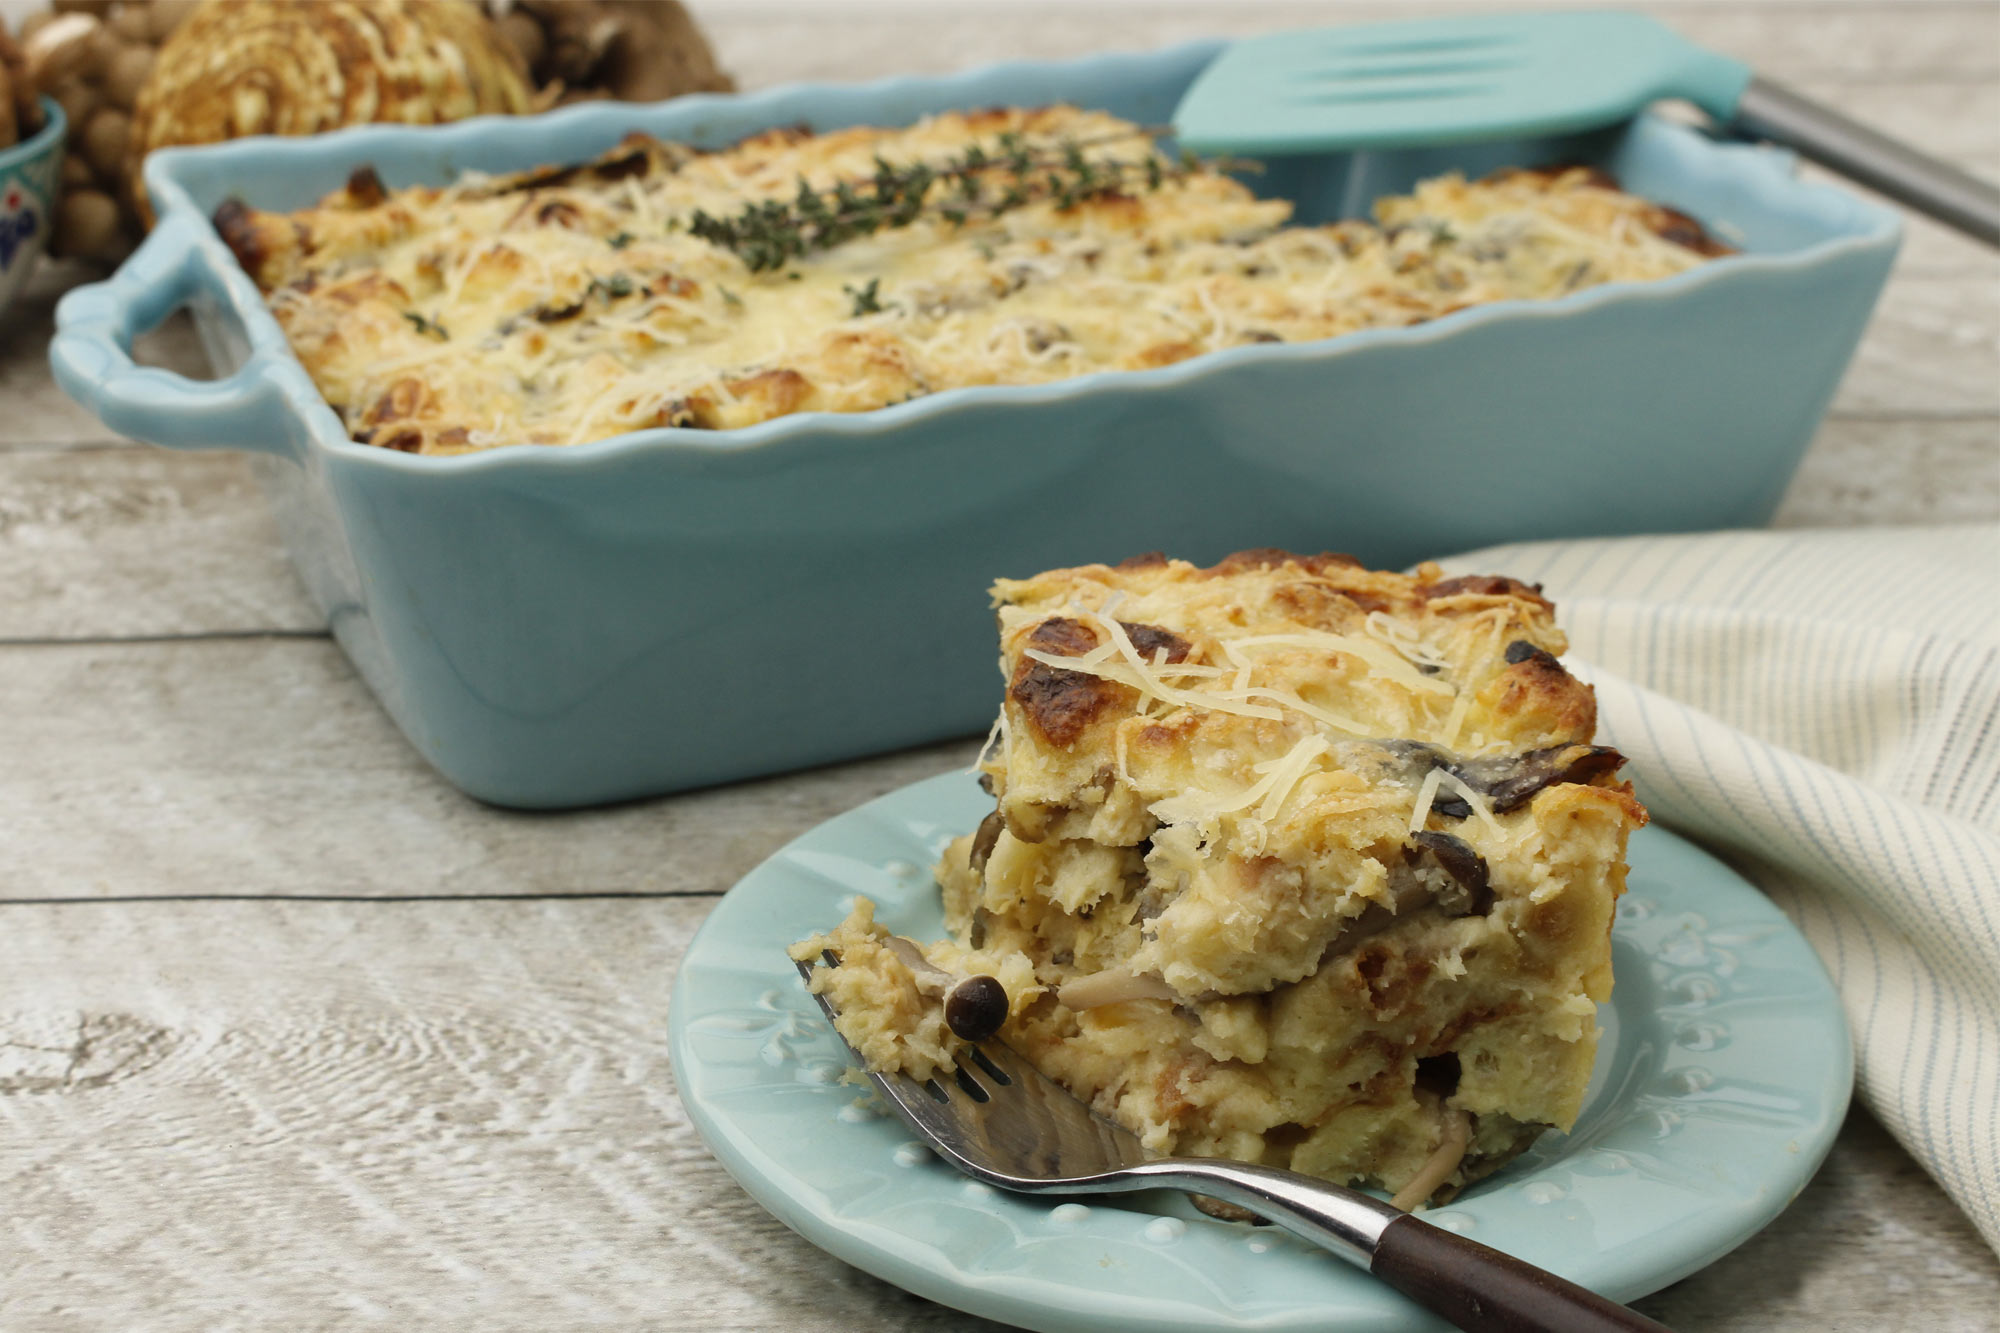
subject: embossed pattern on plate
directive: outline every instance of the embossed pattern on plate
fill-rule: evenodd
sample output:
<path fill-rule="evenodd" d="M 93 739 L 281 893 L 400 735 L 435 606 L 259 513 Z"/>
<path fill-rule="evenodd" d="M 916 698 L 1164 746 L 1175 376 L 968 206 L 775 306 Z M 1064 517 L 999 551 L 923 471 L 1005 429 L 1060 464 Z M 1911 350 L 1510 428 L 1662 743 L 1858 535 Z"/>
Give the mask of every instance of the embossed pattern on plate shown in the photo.
<path fill-rule="evenodd" d="M 971 829 L 991 804 L 967 773 L 917 783 L 819 826 L 774 855 L 728 893 L 688 948 L 668 1017 L 673 1065 L 687 1111 L 719 1161 L 773 1215 L 834 1255 L 911 1291 L 973 1313 L 1039 1330 L 1412 1330 L 1444 1327 L 1376 1282 L 1282 1232 L 1207 1219 L 1171 1193 L 1082 1201 L 1010 1196 L 967 1180 L 937 1160 L 843 1074 L 844 1053 L 785 958 L 788 944 L 841 918 L 857 892 L 873 898 L 886 925 L 925 939 L 943 931 L 929 867 L 950 838 Z M 1630 885 L 1613 931 L 1616 992 L 1599 1016 L 1605 1034 L 1584 1112 L 1570 1135 L 1546 1135 L 1532 1150 L 1430 1218 L 1628 1302 L 1690 1273 L 1753 1235 L 1799 1192 L 1828 1149 L 1843 1117 L 1853 1079 L 1847 1032 L 1833 989 L 1807 943 L 1765 898 L 1720 862 L 1661 829 L 1634 836 Z"/>

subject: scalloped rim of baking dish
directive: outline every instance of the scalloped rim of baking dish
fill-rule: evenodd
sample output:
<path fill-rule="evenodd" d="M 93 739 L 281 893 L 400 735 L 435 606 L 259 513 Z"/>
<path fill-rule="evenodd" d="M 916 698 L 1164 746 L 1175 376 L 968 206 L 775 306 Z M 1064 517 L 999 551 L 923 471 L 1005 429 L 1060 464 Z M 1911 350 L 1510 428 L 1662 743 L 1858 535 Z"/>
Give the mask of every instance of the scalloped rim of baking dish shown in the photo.
<path fill-rule="evenodd" d="M 1688 291 L 1745 274 L 1806 269 L 1840 255 L 1898 244 L 1900 218 L 1833 185 L 1798 180 L 1794 154 L 1764 145 L 1713 141 L 1692 128 L 1650 119 L 1691 179 L 1725 179 L 1766 207 L 1841 234 L 1789 251 L 1732 255 L 1661 280 L 1610 283 L 1550 300 L 1496 302 L 1468 308 L 1420 325 L 1356 331 L 1328 339 L 1221 349 L 1154 369 L 1099 371 L 1043 384 L 962 386 L 863 413 L 802 412 L 731 430 L 655 427 L 569 446 L 510 444 L 467 454 L 440 456 L 407 454 L 353 441 L 298 359 L 258 290 L 174 172 L 183 162 L 232 163 L 246 180 L 271 156 L 339 164 L 382 157 L 419 140 L 431 154 L 520 138 L 522 117 L 482 116 L 442 126 L 359 126 L 308 137 L 252 136 L 225 144 L 158 150 L 145 162 L 144 179 L 162 217 L 192 214 L 204 223 L 199 245 L 247 336 L 252 357 L 269 357 L 264 371 L 298 414 L 313 445 L 353 462 L 426 472 L 525 467 L 586 468 L 640 451 L 680 449 L 724 456 L 763 450 L 805 436 L 865 437 L 948 419 L 955 414 L 996 404 L 1048 404 L 1088 396 L 1112 387 L 1133 393 L 1185 384 L 1247 365 L 1339 357 L 1381 346 L 1434 344 L 1480 326 L 1562 318 L 1589 308 L 1671 301 Z M 979 89 L 1062 70 L 1078 73 L 1218 52 L 1223 43 L 1204 41 L 1153 51 L 1050 61 L 1010 61 L 943 76 L 898 76 L 862 83 L 796 83 L 748 94 L 695 94 L 652 105 L 589 102 L 535 116 L 539 129 L 582 137 L 632 129 L 635 112 L 650 117 L 666 107 L 693 126 L 707 109 L 726 106 L 776 125 L 801 120 L 800 103 L 893 104 L 914 94 L 949 95 L 968 105 L 986 104 Z"/>

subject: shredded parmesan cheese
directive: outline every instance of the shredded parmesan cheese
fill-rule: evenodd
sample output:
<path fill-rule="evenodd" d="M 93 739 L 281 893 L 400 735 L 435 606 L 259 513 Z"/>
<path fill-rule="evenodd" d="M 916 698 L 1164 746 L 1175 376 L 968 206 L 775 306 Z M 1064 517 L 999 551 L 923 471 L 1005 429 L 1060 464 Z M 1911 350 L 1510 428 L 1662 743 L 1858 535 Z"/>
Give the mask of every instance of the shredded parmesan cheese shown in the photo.
<path fill-rule="evenodd" d="M 1434 767 L 1427 774 L 1420 788 L 1408 829 L 1413 834 L 1424 829 L 1439 786 L 1444 776 L 1444 769 Z"/>
<path fill-rule="evenodd" d="M 1447 717 L 1442 736 L 1442 743 L 1445 749 L 1455 749 L 1472 699 L 1469 692 L 1459 692 Z"/>
<path fill-rule="evenodd" d="M 1442 767 L 1431 770 L 1433 774 L 1441 777 L 1442 783 L 1447 784 L 1470 806 L 1473 813 L 1495 833 L 1504 834 L 1504 830 L 1495 816 L 1487 798 L 1457 776 Z"/>
<path fill-rule="evenodd" d="M 1151 811 L 1164 823 L 1196 823 L 1210 828 L 1221 816 L 1240 812 L 1262 802 L 1254 819 L 1260 823 L 1271 823 L 1315 760 L 1330 748 L 1324 738 L 1315 733 L 1299 739 L 1279 760 L 1256 768 L 1264 775 L 1256 782 L 1229 800 L 1212 801 L 1196 790 L 1156 802 Z"/>
<path fill-rule="evenodd" d="M 1115 665 L 1093 654 L 1077 658 L 1056 656 L 1037 649 L 1029 649 L 1023 654 L 1029 659 L 1049 666 L 1096 676 L 1132 688 L 1145 697 L 1180 706 L 1210 709 L 1242 716 L 1278 720 L 1282 718 L 1281 711 L 1223 698 L 1215 694 L 1182 690 L 1168 684 L 1146 666 L 1134 650 L 1127 662 Z"/>
<path fill-rule="evenodd" d="M 1377 203 L 1380 226 L 1354 220 L 1326 228 L 1289 226 L 1291 206 L 1207 168 L 1069 208 L 1040 190 L 1001 217 L 947 218 L 937 195 L 912 220 L 752 271 L 737 251 L 694 235 L 685 224 L 698 211 L 727 220 L 758 204 L 784 213 L 804 182 L 819 194 L 872 180 L 880 162 L 942 170 L 976 144 L 990 156 L 1004 132 L 1040 161 L 1072 151 L 1128 174 L 1155 150 L 1141 129 L 1101 112 L 1059 107 L 939 115 L 899 129 L 858 127 L 799 137 L 759 136 L 715 153 L 691 154 L 672 146 L 622 147 L 624 169 L 545 178 L 466 175 L 446 189 L 398 190 L 379 208 L 359 208 L 345 193 L 296 214 L 255 214 L 254 274 L 314 381 L 349 422 L 366 412 L 404 344 L 392 335 L 407 313 L 449 330 L 435 351 L 395 368 L 424 380 L 426 407 L 398 419 L 430 454 L 505 443 L 578 443 L 672 421 L 728 429 L 798 411 L 862 412 L 959 385 L 1044 383 L 1092 372 L 1147 368 L 1254 341 L 1298 342 L 1434 319 L 1479 302 L 1557 297 L 1583 284 L 1666 277 L 1702 263 L 1704 255 L 1651 230 L 1652 205 L 1611 189 L 1509 176 L 1471 184 L 1447 175 Z M 637 384 L 608 392 L 601 372 L 573 373 L 601 353 Z M 789 376 L 782 391 L 736 392 L 729 386 L 768 375 Z M 1420 649 L 1378 627 L 1369 631 L 1421 665 Z M 987 207 L 1007 182 L 999 167 L 985 183 Z"/>
<path fill-rule="evenodd" d="M 1423 674 L 1415 669 L 1405 657 L 1384 644 L 1353 636 L 1322 631 L 1301 631 L 1296 633 L 1250 636 L 1233 640 L 1231 647 L 1241 649 L 1279 646 L 1298 647 L 1350 654 L 1360 659 L 1375 671 L 1410 689 L 1433 693 L 1450 694 L 1454 689 L 1449 683 Z"/>
<path fill-rule="evenodd" d="M 986 763 L 1001 740 L 1006 718 L 1004 706 L 998 713 L 968 771 L 979 771 Z"/>

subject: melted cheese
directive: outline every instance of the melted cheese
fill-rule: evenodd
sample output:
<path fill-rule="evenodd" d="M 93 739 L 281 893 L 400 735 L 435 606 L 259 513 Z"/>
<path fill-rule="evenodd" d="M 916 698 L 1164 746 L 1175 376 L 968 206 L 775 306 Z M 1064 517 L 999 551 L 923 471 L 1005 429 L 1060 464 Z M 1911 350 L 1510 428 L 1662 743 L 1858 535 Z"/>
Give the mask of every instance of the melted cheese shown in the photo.
<path fill-rule="evenodd" d="M 942 115 L 903 129 L 854 128 L 816 136 L 772 132 L 712 155 L 656 143 L 644 149 L 644 169 L 468 178 L 449 188 L 337 194 L 295 215 L 251 214 L 263 251 L 250 264 L 301 359 L 357 439 L 440 454 L 512 443 L 573 444 L 658 425 L 734 428 L 799 411 L 865 411 L 960 385 L 1037 383 L 1105 370 L 1152 367 L 1251 341 L 1300 341 L 1428 320 L 1481 301 L 1548 298 L 1598 282 L 1660 278 L 1702 262 L 1703 254 L 1660 235 L 1665 212 L 1587 175 L 1518 173 L 1476 183 L 1445 176 L 1377 206 L 1381 224 L 1288 227 L 1290 208 L 1207 168 L 1145 188 L 1136 169 L 1154 150 L 1139 128 L 1097 112 L 1057 107 Z M 933 187 L 930 209 L 918 218 L 761 271 L 687 230 L 696 211 L 732 218 L 751 202 L 791 200 L 803 180 L 820 190 L 870 180 L 878 162 L 940 166 L 975 144 L 992 153 L 1000 133 L 1016 134 L 1043 160 L 1076 144 L 1093 164 L 1123 163 L 1133 192 L 1064 208 L 1048 199 L 963 225 L 943 215 L 947 183 Z M 633 161 L 629 145 L 603 161 Z"/>

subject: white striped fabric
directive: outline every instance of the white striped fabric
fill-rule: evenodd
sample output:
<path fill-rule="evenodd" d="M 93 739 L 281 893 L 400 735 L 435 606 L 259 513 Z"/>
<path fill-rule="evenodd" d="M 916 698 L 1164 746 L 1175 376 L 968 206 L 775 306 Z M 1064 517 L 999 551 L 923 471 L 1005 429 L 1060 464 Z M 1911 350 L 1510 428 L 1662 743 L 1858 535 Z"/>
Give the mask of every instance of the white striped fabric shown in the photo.
<path fill-rule="evenodd" d="M 1818 951 L 1839 988 L 1855 1040 L 1859 1095 L 2000 1250 L 2000 526 L 1733 533 L 1488 547 L 1443 563 L 1454 573 L 1500 573 L 1543 584 L 1573 645 L 1567 665 L 1597 688 L 1601 738 L 1630 757 L 1629 773 L 1655 818 L 1721 852 L 1786 910 Z"/>

